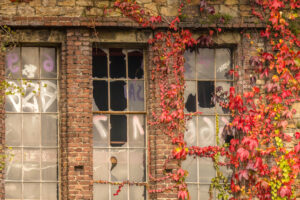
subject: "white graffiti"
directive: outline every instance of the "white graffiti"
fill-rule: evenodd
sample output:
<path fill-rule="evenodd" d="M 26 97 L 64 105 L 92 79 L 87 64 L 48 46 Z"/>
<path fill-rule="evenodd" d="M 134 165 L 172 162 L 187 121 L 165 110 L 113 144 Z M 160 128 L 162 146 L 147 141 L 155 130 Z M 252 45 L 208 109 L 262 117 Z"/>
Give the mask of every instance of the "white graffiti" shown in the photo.
<path fill-rule="evenodd" d="M 215 126 L 214 128 L 214 123 L 207 117 L 203 117 L 203 121 L 207 124 L 204 126 L 200 127 L 199 134 L 199 140 L 200 146 L 206 146 L 213 145 L 213 139 L 214 135 L 213 133 Z"/>
<path fill-rule="evenodd" d="M 8 82 L 9 87 L 7 88 L 6 92 L 11 93 L 11 95 L 7 95 L 7 99 L 8 98 L 10 103 L 12 104 L 14 109 L 15 109 L 16 112 L 20 112 L 21 110 L 21 95 L 19 91 L 18 93 L 17 87 L 18 89 L 18 85 L 15 82 L 9 81 Z"/>
<path fill-rule="evenodd" d="M 25 96 L 24 97 L 22 103 L 23 110 L 25 109 L 23 108 L 28 108 L 33 112 L 39 112 L 39 107 L 37 98 L 36 93 L 38 90 L 39 92 L 39 84 L 37 83 L 28 83 L 28 84 L 24 86 L 25 91 L 31 89 L 33 90 L 30 92 Z"/>
<path fill-rule="evenodd" d="M 138 131 L 140 135 L 144 135 L 144 130 L 139 120 L 138 116 L 134 115 L 136 116 L 133 116 L 133 135 L 134 139 L 137 139 L 138 135 Z"/>
<path fill-rule="evenodd" d="M 95 115 L 93 118 L 93 123 L 98 132 L 100 137 L 102 138 L 106 138 L 108 134 L 106 129 L 102 123 L 101 121 L 107 122 L 108 118 L 107 116 L 103 115 Z"/>
<path fill-rule="evenodd" d="M 185 138 L 188 145 L 194 145 L 196 140 L 196 126 L 194 122 L 194 121 L 191 120 L 187 122 L 187 130 L 185 134 Z"/>
<path fill-rule="evenodd" d="M 225 63 L 220 66 L 217 70 L 217 72 L 222 72 L 228 68 L 230 64 L 230 62 L 229 61 Z"/>
<path fill-rule="evenodd" d="M 54 103 L 57 97 L 57 86 L 53 82 L 47 81 L 42 81 L 41 94 L 41 99 L 43 112 L 46 112 L 49 107 Z"/>
<path fill-rule="evenodd" d="M 29 78 L 34 78 L 36 70 L 37 70 L 37 67 L 35 65 L 29 64 L 28 65 L 24 65 L 24 70 L 23 68 L 22 74 L 28 77 Z"/>

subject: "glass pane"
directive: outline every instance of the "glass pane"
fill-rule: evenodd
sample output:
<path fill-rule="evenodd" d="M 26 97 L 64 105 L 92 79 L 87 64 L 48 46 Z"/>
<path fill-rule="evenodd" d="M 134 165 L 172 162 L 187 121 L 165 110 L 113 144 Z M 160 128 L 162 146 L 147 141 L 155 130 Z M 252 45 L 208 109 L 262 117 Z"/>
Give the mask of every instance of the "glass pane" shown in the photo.
<path fill-rule="evenodd" d="M 111 200 L 128 200 L 128 186 L 126 185 L 123 186 L 119 194 L 115 196 L 116 195 L 112 195 L 115 194 L 118 189 L 119 186 L 117 185 L 111 185 Z"/>
<path fill-rule="evenodd" d="M 24 180 L 28 181 L 30 180 L 35 181 L 39 181 L 40 179 L 40 150 L 32 149 L 24 149 L 23 152 L 23 174 Z"/>
<path fill-rule="evenodd" d="M 111 115 L 110 118 L 110 145 L 114 147 L 125 146 L 126 146 L 127 142 L 127 116 L 125 115 Z"/>
<path fill-rule="evenodd" d="M 184 66 L 185 70 L 185 72 L 184 76 L 186 80 L 193 79 L 195 79 L 195 67 L 196 65 L 195 60 L 196 62 L 195 57 L 195 52 L 192 52 L 188 50 L 186 50 L 184 54 L 185 62 Z"/>
<path fill-rule="evenodd" d="M 21 110 L 21 95 L 22 91 L 21 90 L 19 81 L 7 81 L 8 84 L 8 88 L 6 88 L 6 93 L 9 94 L 5 96 L 5 110 L 8 112 L 20 112 Z"/>
<path fill-rule="evenodd" d="M 130 169 L 129 176 L 130 181 L 143 182 L 145 181 L 145 154 L 144 149 L 137 149 L 135 150 L 130 150 L 129 153 L 129 171 Z"/>
<path fill-rule="evenodd" d="M 198 79 L 214 79 L 215 75 L 214 74 L 214 49 L 202 48 L 204 49 L 199 49 L 199 53 L 196 56 L 196 63 L 197 75 Z"/>
<path fill-rule="evenodd" d="M 198 200 L 198 185 L 193 184 L 189 184 L 187 185 L 191 200 Z M 200 199 L 207 200 L 205 199 L 201 197 Z"/>
<path fill-rule="evenodd" d="M 226 93 L 229 94 L 229 90 L 232 84 L 232 82 L 216 82 L 216 88 L 218 89 L 222 89 L 222 92 L 219 92 L 216 94 L 220 96 L 220 93 L 228 92 Z M 230 114 L 230 112 L 228 108 L 223 108 L 219 105 L 218 101 L 216 104 L 217 110 L 218 113 L 223 114 Z"/>
<path fill-rule="evenodd" d="M 56 181 L 57 179 L 57 149 L 42 149 L 42 180 L 51 181 Z"/>
<path fill-rule="evenodd" d="M 22 77 L 26 79 L 29 78 L 29 79 L 34 78 L 38 78 L 39 72 L 39 48 L 37 47 L 22 47 L 21 51 L 22 63 Z"/>
<path fill-rule="evenodd" d="M 198 143 L 200 147 L 208 146 L 212 146 L 215 145 L 215 117 L 213 116 L 202 116 L 198 117 L 198 128 L 199 126 L 198 133 Z"/>
<path fill-rule="evenodd" d="M 231 60 L 230 49 L 216 49 L 216 75 L 217 79 L 232 79 L 233 76 L 229 74 L 229 70 L 231 69 Z"/>
<path fill-rule="evenodd" d="M 145 119 L 144 115 L 129 115 L 129 146 L 132 147 L 144 147 L 145 145 Z"/>
<path fill-rule="evenodd" d="M 126 70 L 125 53 L 121 48 L 113 48 L 109 49 L 110 70 L 110 77 L 113 78 L 125 78 L 126 76 Z"/>
<path fill-rule="evenodd" d="M 23 193 L 24 200 L 31 200 L 40 199 L 40 183 L 22 183 L 24 184 L 24 188 Z"/>
<path fill-rule="evenodd" d="M 33 81 L 31 82 L 23 82 L 23 86 L 25 95 L 23 96 L 22 97 L 22 104 L 23 112 L 39 112 L 40 110 L 39 91 L 40 91 L 39 87 L 39 83 L 37 81 Z"/>
<path fill-rule="evenodd" d="M 200 158 L 199 161 L 199 182 L 201 183 L 205 183 L 210 184 L 212 178 L 216 176 L 216 173 L 211 158 Z"/>
<path fill-rule="evenodd" d="M 130 197 L 129 199 L 132 200 L 141 200 L 146 199 L 146 190 L 144 186 L 137 186 L 133 185 L 129 187 Z"/>
<path fill-rule="evenodd" d="M 108 145 L 108 124 L 108 116 L 106 115 L 94 115 L 93 118 L 93 143 L 94 147 L 107 147 Z"/>
<path fill-rule="evenodd" d="M 57 117 L 56 115 L 46 114 L 42 114 L 42 126 L 41 130 L 42 138 L 42 146 L 57 146 L 57 136 L 58 132 Z"/>
<path fill-rule="evenodd" d="M 111 151 L 110 160 L 110 169 L 111 181 L 115 182 L 117 181 L 121 181 L 128 180 L 128 174 L 127 165 L 128 161 L 127 156 L 127 151 L 125 150 L 113 150 Z"/>
<path fill-rule="evenodd" d="M 209 190 L 210 185 L 200 185 L 199 188 L 200 198 L 203 199 L 208 199 L 206 200 L 210 199 L 214 199 L 212 195 L 212 197 L 210 197 Z"/>
<path fill-rule="evenodd" d="M 21 199 L 22 193 L 22 187 L 21 183 L 5 183 L 5 199 L 13 199 L 13 200 L 17 199 Z"/>
<path fill-rule="evenodd" d="M 93 111 L 100 111 L 98 110 L 107 111 L 108 109 L 108 85 L 107 81 L 93 81 Z"/>
<path fill-rule="evenodd" d="M 93 77 L 96 78 L 104 78 L 108 77 L 107 74 L 107 67 L 108 69 L 107 62 L 107 49 L 103 50 L 98 48 L 93 48 L 93 57 L 92 61 L 93 69 Z"/>
<path fill-rule="evenodd" d="M 42 183 L 42 198 L 40 199 L 45 200 L 54 200 L 58 199 L 58 197 L 57 184 L 55 183 Z"/>
<path fill-rule="evenodd" d="M 20 146 L 21 144 L 21 140 L 22 120 L 22 115 L 20 114 L 7 114 L 5 120 L 5 127 L 6 131 L 5 132 L 5 142 L 7 146 Z"/>
<path fill-rule="evenodd" d="M 41 140 L 40 132 L 41 128 L 41 119 L 40 114 L 23 114 L 23 145 L 26 146 L 40 146 Z"/>
<path fill-rule="evenodd" d="M 214 113 L 214 103 L 212 100 L 214 93 L 214 81 L 198 81 L 197 87 L 198 95 L 198 111 L 205 113 Z"/>
<path fill-rule="evenodd" d="M 54 80 L 47 80 L 45 81 L 41 81 L 41 95 L 42 111 L 45 112 L 56 112 L 57 110 L 57 82 Z"/>
<path fill-rule="evenodd" d="M 127 97 L 126 92 L 127 94 L 126 86 L 126 82 L 124 81 L 114 81 L 110 82 L 110 109 L 116 111 L 122 111 L 127 110 Z"/>
<path fill-rule="evenodd" d="M 109 159 L 108 152 L 107 150 L 94 149 L 93 154 L 93 164 L 94 180 L 109 180 L 108 173 L 109 168 L 109 164 L 110 160 L 113 162 L 115 161 L 114 159 Z"/>
<path fill-rule="evenodd" d="M 129 81 L 128 90 L 129 100 L 130 110 L 133 111 L 143 111 L 144 109 L 144 81 Z"/>
<path fill-rule="evenodd" d="M 21 78 L 21 74 L 20 57 L 20 48 L 18 47 L 16 47 L 14 48 L 6 54 L 6 64 L 5 62 L 6 69 L 6 73 L 5 73 L 7 78 L 12 78 L 17 79 Z"/>
<path fill-rule="evenodd" d="M 186 83 L 185 87 L 186 87 L 184 91 L 185 110 L 183 111 L 188 112 L 196 112 L 196 81 L 186 81 Z"/>
<path fill-rule="evenodd" d="M 98 200 L 109 199 L 109 184 L 94 184 L 93 187 L 93 198 L 94 200 Z"/>
<path fill-rule="evenodd" d="M 128 77 L 131 79 L 135 79 L 135 78 L 139 79 L 143 78 L 144 73 L 143 58 L 143 54 L 142 50 L 128 50 Z"/>
<path fill-rule="evenodd" d="M 230 139 L 234 136 L 231 135 L 233 135 L 231 131 L 230 130 L 229 124 L 230 120 L 230 117 L 228 116 L 219 116 L 219 139 L 220 145 L 223 145 L 226 141 L 226 143 L 230 143 Z"/>
<path fill-rule="evenodd" d="M 188 120 L 186 124 L 186 127 L 187 129 L 184 136 L 186 143 L 187 141 L 187 146 L 197 146 L 197 117 L 195 116 L 193 116 L 192 119 Z"/>
<path fill-rule="evenodd" d="M 15 148 L 11 150 L 6 150 L 6 153 L 8 157 L 6 159 L 6 168 L 5 166 L 6 174 L 6 179 L 9 180 L 21 180 L 22 178 L 22 153 L 20 148 Z"/>
<path fill-rule="evenodd" d="M 56 53 L 55 48 L 40 48 L 40 56 L 41 74 L 41 78 L 56 78 L 57 76 L 56 58 Z"/>
<path fill-rule="evenodd" d="M 197 182 L 197 158 L 193 156 L 187 156 L 186 161 L 185 159 L 182 163 L 182 167 L 183 169 L 188 171 L 188 175 L 186 179 L 187 182 Z"/>

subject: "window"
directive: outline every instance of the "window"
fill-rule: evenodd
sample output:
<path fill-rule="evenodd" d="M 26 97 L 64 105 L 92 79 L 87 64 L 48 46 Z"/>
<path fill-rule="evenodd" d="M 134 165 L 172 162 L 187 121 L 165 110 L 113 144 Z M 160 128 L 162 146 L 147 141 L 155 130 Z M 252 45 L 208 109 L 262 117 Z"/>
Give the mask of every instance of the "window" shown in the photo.
<path fill-rule="evenodd" d="M 228 73 L 232 66 L 232 53 L 230 49 L 226 48 L 218 48 L 214 49 L 205 48 L 195 51 L 186 51 L 184 56 L 186 61 L 185 64 L 185 73 L 186 85 L 184 97 L 185 97 L 185 112 L 202 112 L 201 116 L 195 116 L 187 122 L 187 130 L 185 134 L 185 139 L 188 146 L 198 146 L 203 147 L 216 145 L 216 114 L 219 114 L 219 137 L 222 142 L 222 132 L 229 120 L 229 115 L 228 110 L 224 109 L 213 101 L 214 95 L 219 92 L 221 86 L 224 91 L 228 91 L 233 81 L 233 77 Z M 192 200 L 201 199 L 209 199 L 209 189 L 211 180 L 216 174 L 213 164 L 210 158 L 198 158 L 188 157 L 182 164 L 183 169 L 188 170 L 189 174 L 186 180 L 187 181 Z M 222 170 L 228 176 L 229 171 L 223 167 Z"/>
<path fill-rule="evenodd" d="M 7 153 L 10 158 L 6 160 L 5 187 L 5 199 L 9 200 L 12 199 L 32 199 L 51 200 L 58 199 L 58 126 L 57 89 L 58 84 L 56 50 L 55 48 L 30 47 L 18 47 L 9 52 L 6 57 L 6 80 L 10 85 L 8 89 L 12 94 L 6 96 L 6 118 L 5 122 L 6 126 L 6 138 Z"/>
<path fill-rule="evenodd" d="M 94 159 L 94 200 L 100 200 L 105 199 L 109 200 L 114 199 L 123 200 L 140 200 L 146 198 L 146 191 L 144 186 L 125 185 L 118 196 L 112 195 L 118 190 L 118 185 L 104 184 L 96 183 L 101 180 L 113 182 L 132 181 L 142 183 L 146 183 L 146 157 L 145 106 L 145 102 L 144 51 L 141 49 L 101 48 L 93 48 L 93 133 L 94 151 L 93 155 Z"/>

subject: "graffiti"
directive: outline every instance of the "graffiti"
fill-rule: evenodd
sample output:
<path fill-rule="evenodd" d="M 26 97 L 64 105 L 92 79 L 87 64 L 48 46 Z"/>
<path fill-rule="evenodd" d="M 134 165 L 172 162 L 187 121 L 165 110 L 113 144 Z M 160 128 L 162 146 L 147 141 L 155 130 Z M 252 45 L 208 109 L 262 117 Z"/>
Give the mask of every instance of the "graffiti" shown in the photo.
<path fill-rule="evenodd" d="M 46 112 L 49 107 L 54 103 L 57 97 L 57 87 L 55 83 L 48 81 L 44 81 L 42 82 L 41 95 L 41 99 L 43 111 Z"/>
<path fill-rule="evenodd" d="M 138 117 L 139 116 L 134 115 L 133 118 L 133 135 L 134 139 L 137 139 L 138 135 L 138 131 L 140 135 L 144 135 L 144 130 Z"/>
<path fill-rule="evenodd" d="M 48 54 L 44 54 L 44 55 L 47 59 L 46 58 L 43 62 L 43 66 L 44 70 L 48 72 L 52 72 L 54 68 L 54 62 L 52 58 Z"/>
<path fill-rule="evenodd" d="M 26 95 L 24 97 L 22 103 L 23 111 L 25 108 L 29 108 L 31 112 L 39 112 L 39 107 L 37 97 L 35 93 L 35 92 L 39 90 L 39 84 L 37 83 L 31 83 L 27 85 L 26 84 L 25 89 L 32 88 L 34 92 L 30 92 Z"/>
<path fill-rule="evenodd" d="M 19 71 L 20 67 L 21 66 L 16 65 L 18 62 L 19 61 L 19 57 L 17 53 L 9 53 L 7 56 L 7 66 L 9 70 L 13 73 L 15 73 Z"/>
<path fill-rule="evenodd" d="M 107 134 L 107 129 L 106 129 L 101 121 L 107 122 L 108 118 L 107 116 L 103 115 L 95 115 L 93 118 L 93 123 L 98 132 L 100 137 L 103 138 L 107 138 L 108 132 Z"/>
<path fill-rule="evenodd" d="M 29 64 L 28 65 L 26 64 L 25 63 L 24 68 L 22 72 L 22 74 L 28 77 L 29 78 L 34 78 L 36 70 L 37 70 L 37 67 L 35 65 Z"/>
<path fill-rule="evenodd" d="M 12 105 L 16 112 L 20 112 L 21 110 L 21 95 L 17 90 L 18 86 L 15 82 L 9 81 L 8 82 L 8 83 L 11 87 L 10 88 L 14 88 L 16 89 L 12 89 L 12 91 L 11 92 L 15 95 L 9 95 L 7 96 L 8 100 L 8 103 L 12 104 Z M 8 87 L 7 91 L 9 91 L 10 90 Z"/>
<path fill-rule="evenodd" d="M 144 101 L 144 96 L 143 89 L 142 85 L 138 85 L 131 83 L 133 84 L 129 84 L 129 99 L 133 101 Z"/>
<path fill-rule="evenodd" d="M 196 137 L 196 126 L 194 121 L 191 120 L 187 122 L 187 130 L 185 134 L 186 134 L 185 137 L 186 141 L 188 145 L 195 145 Z"/>
<path fill-rule="evenodd" d="M 217 70 L 217 72 L 222 72 L 228 68 L 230 64 L 230 62 L 229 61 L 225 63 L 220 66 Z"/>
<path fill-rule="evenodd" d="M 206 125 L 201 127 L 200 126 L 199 138 L 199 142 L 201 146 L 207 146 L 212 145 L 214 140 L 213 141 L 214 134 L 213 132 L 215 127 L 213 122 L 210 118 L 206 117 L 203 117 L 203 121 L 204 121 Z"/>

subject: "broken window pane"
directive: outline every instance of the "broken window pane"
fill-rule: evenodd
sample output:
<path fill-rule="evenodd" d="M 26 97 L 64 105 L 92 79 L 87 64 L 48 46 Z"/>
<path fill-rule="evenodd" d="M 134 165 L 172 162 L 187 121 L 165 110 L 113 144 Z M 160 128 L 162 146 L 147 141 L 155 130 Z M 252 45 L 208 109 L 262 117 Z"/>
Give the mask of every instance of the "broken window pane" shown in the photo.
<path fill-rule="evenodd" d="M 144 81 L 139 81 L 133 80 L 135 81 L 129 81 L 128 90 L 129 100 L 130 110 L 133 111 L 143 111 L 144 109 Z"/>
<path fill-rule="evenodd" d="M 23 198 L 27 200 L 28 198 L 28 200 L 35 199 L 40 199 L 40 183 L 23 183 L 24 187 L 23 194 Z"/>
<path fill-rule="evenodd" d="M 102 110 L 103 111 L 107 111 L 108 109 L 108 86 L 107 81 L 93 81 L 93 110 L 96 111 Z"/>
<path fill-rule="evenodd" d="M 103 50 L 99 48 L 93 48 L 93 56 L 92 63 L 93 67 L 92 72 L 94 78 L 104 78 L 108 77 L 107 74 L 107 52 L 106 54 L 107 50 Z"/>
<path fill-rule="evenodd" d="M 110 132 L 110 145 L 114 147 L 117 147 L 122 146 L 127 143 L 127 116 L 125 115 L 111 115 L 110 120 L 111 129 Z"/>
<path fill-rule="evenodd" d="M 126 76 L 126 69 L 125 54 L 124 54 L 122 49 L 120 48 L 113 48 L 109 49 L 110 69 L 110 77 L 113 78 L 125 78 Z"/>
<path fill-rule="evenodd" d="M 211 158 L 199 158 L 199 182 L 201 183 L 205 183 L 209 184 L 211 183 L 211 179 L 216 176 L 215 167 L 214 169 L 213 163 Z"/>
<path fill-rule="evenodd" d="M 184 76 L 186 80 L 195 79 L 195 74 L 196 76 L 195 69 L 195 52 L 192 52 L 188 50 L 186 50 L 184 54 L 185 62 L 184 66 L 185 70 L 185 72 Z"/>
<path fill-rule="evenodd" d="M 140 186 L 130 185 L 129 190 L 130 194 L 130 198 L 128 199 L 133 200 L 138 200 L 145 199 L 146 197 L 146 191 L 144 186 Z"/>
<path fill-rule="evenodd" d="M 23 114 L 23 145 L 26 146 L 40 146 L 41 138 L 40 134 L 41 130 L 41 118 L 40 114 Z"/>
<path fill-rule="evenodd" d="M 23 86 L 25 95 L 23 96 L 22 97 L 22 104 L 23 112 L 39 112 L 40 110 L 40 106 L 39 91 L 39 83 L 36 81 L 31 81 L 33 82 L 24 83 L 23 81 Z"/>
<path fill-rule="evenodd" d="M 215 117 L 213 116 L 199 116 L 198 119 L 199 132 L 198 133 L 198 143 L 200 147 L 208 146 L 212 146 L 215 145 Z"/>
<path fill-rule="evenodd" d="M 197 128 L 196 130 L 197 124 L 197 118 L 198 117 L 194 116 L 189 120 L 188 120 L 186 124 L 186 128 L 187 128 L 185 133 L 184 138 L 187 143 L 188 146 L 196 146 L 197 144 Z"/>
<path fill-rule="evenodd" d="M 139 182 L 144 182 L 145 180 L 145 154 L 144 149 L 137 149 L 133 150 L 129 150 L 129 180 Z"/>
<path fill-rule="evenodd" d="M 42 195 L 41 199 L 44 200 L 51 200 L 58 199 L 57 184 L 55 183 L 42 183 Z"/>
<path fill-rule="evenodd" d="M 6 179 L 9 180 L 20 180 L 22 177 L 22 152 L 20 148 L 14 148 L 11 150 L 6 150 L 6 153 L 8 157 L 6 159 L 6 164 L 5 168 L 6 172 Z"/>
<path fill-rule="evenodd" d="M 200 49 L 199 52 L 196 57 L 196 63 L 197 75 L 198 79 L 214 79 L 215 75 L 214 74 L 214 51 L 215 50 L 206 48 L 204 49 Z"/>
<path fill-rule="evenodd" d="M 227 95 L 225 95 L 226 97 L 229 93 L 229 90 L 232 84 L 231 82 L 216 82 L 216 88 L 218 89 L 222 88 L 222 92 L 221 93 L 227 92 Z M 224 108 L 218 104 L 220 103 L 218 102 L 216 102 L 216 104 L 217 112 L 221 114 L 229 114 L 229 110 L 228 108 Z M 220 92 L 216 92 L 217 95 L 221 95 Z"/>
<path fill-rule="evenodd" d="M 45 112 L 56 112 L 57 110 L 57 84 L 56 80 L 48 80 L 46 81 L 41 81 L 41 97 L 42 111 Z"/>
<path fill-rule="evenodd" d="M 127 165 L 128 161 L 127 156 L 127 151 L 122 149 L 118 150 L 119 149 L 114 149 L 111 151 L 110 158 L 110 169 L 111 181 L 123 181 L 128 179 L 127 174 Z"/>
<path fill-rule="evenodd" d="M 7 93 L 9 94 L 5 96 L 5 111 L 8 112 L 20 112 L 21 110 L 21 98 L 22 98 L 20 90 L 19 90 L 21 86 L 19 81 L 7 81 L 7 82 L 9 86 L 6 90 L 6 94 Z"/>
<path fill-rule="evenodd" d="M 186 87 L 184 91 L 185 108 L 185 112 L 196 112 L 196 82 L 194 81 L 186 81 Z"/>
<path fill-rule="evenodd" d="M 22 77 L 26 79 L 39 78 L 39 48 L 37 47 L 23 47 L 21 52 L 22 62 Z"/>
<path fill-rule="evenodd" d="M 110 171 L 109 164 L 111 159 L 109 158 L 107 150 L 95 149 L 94 150 L 93 155 L 93 159 L 94 171 L 93 169 L 94 180 L 108 180 L 109 178 L 109 169 Z"/>
<path fill-rule="evenodd" d="M 42 180 L 51 181 L 56 181 L 57 179 L 57 149 L 42 149 Z"/>
<path fill-rule="evenodd" d="M 144 147 L 145 145 L 145 122 L 144 115 L 129 115 L 129 146 L 132 147 Z"/>
<path fill-rule="evenodd" d="M 111 110 L 118 111 L 122 111 L 126 110 L 127 106 L 126 89 L 126 82 L 124 81 L 113 81 L 111 82 L 110 83 L 110 106 Z"/>
<path fill-rule="evenodd" d="M 233 137 L 233 134 L 229 125 L 230 119 L 230 117 L 228 116 L 219 116 L 219 131 L 220 145 L 223 145 L 225 143 L 230 143 L 230 141 Z"/>
<path fill-rule="evenodd" d="M 212 98 L 214 94 L 214 81 L 198 81 L 197 87 L 198 93 L 198 110 L 204 113 L 213 113 L 214 111 L 214 103 L 212 100 Z"/>
<path fill-rule="evenodd" d="M 42 146 L 53 146 L 51 147 L 57 146 L 57 117 L 56 115 L 46 114 L 42 114 L 42 126 L 41 130 L 42 136 Z"/>
<path fill-rule="evenodd" d="M 131 79 L 135 79 L 135 78 L 139 79 L 143 78 L 144 71 L 143 68 L 143 55 L 142 51 L 134 50 L 129 50 L 128 53 L 128 77 Z"/>
<path fill-rule="evenodd" d="M 24 149 L 23 152 L 23 179 L 29 181 L 39 181 L 40 179 L 40 150 L 34 149 Z"/>
<path fill-rule="evenodd" d="M 231 69 L 231 60 L 230 49 L 216 49 L 216 73 L 217 79 L 232 79 L 233 76 L 229 74 L 229 70 Z"/>
<path fill-rule="evenodd" d="M 5 199 L 21 199 L 22 195 L 22 184 L 20 183 L 5 183 Z"/>
<path fill-rule="evenodd" d="M 94 115 L 93 118 L 93 143 L 94 147 L 107 147 L 108 145 L 108 124 L 108 116 L 106 115 Z"/>
<path fill-rule="evenodd" d="M 6 64 L 5 62 L 6 69 L 6 73 L 5 73 L 7 78 L 10 78 L 17 79 L 21 78 L 21 72 L 20 55 L 20 48 L 18 47 L 16 47 L 14 48 L 6 54 L 6 60 L 5 58 Z"/>
<path fill-rule="evenodd" d="M 41 78 L 56 78 L 57 76 L 56 58 L 56 53 L 55 48 L 40 48 L 40 64 Z"/>
<path fill-rule="evenodd" d="M 5 130 L 6 128 L 5 135 L 6 145 L 9 146 L 20 146 L 21 144 L 21 139 L 22 121 L 22 115 L 20 114 L 7 114 L 5 120 Z"/>
<path fill-rule="evenodd" d="M 182 167 L 183 169 L 188 171 L 188 176 L 186 177 L 186 181 L 189 182 L 197 182 L 197 158 L 193 156 L 187 156 L 186 161 L 185 159 L 182 163 Z"/>
<path fill-rule="evenodd" d="M 111 185 L 107 184 L 97 184 L 96 182 L 93 186 L 93 198 L 94 200 L 98 200 L 109 199 L 109 190 L 110 192 L 109 187 Z"/>

